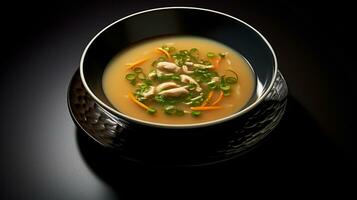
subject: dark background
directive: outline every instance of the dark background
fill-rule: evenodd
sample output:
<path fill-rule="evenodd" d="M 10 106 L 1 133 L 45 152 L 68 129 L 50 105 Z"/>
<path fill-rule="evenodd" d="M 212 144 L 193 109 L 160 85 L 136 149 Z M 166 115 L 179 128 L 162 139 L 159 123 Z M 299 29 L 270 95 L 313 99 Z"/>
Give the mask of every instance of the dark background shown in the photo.
<path fill-rule="evenodd" d="M 184 198 L 198 196 L 218 194 L 221 200 L 226 193 L 238 197 L 249 189 L 257 191 L 271 187 L 271 192 L 290 191 L 294 194 L 302 194 L 322 188 L 325 194 L 335 193 L 337 188 L 344 185 L 341 181 L 350 167 L 346 161 L 352 161 L 352 141 L 345 143 L 345 136 L 349 129 L 347 121 L 351 111 L 347 98 L 349 94 L 346 85 L 350 82 L 351 71 L 347 71 L 346 48 L 349 44 L 349 6 L 341 2 L 315 4 L 305 1 L 273 1 L 265 2 L 221 0 L 217 1 L 130 1 L 126 2 L 114 1 L 79 1 L 73 2 L 57 1 L 39 2 L 35 1 L 15 2 L 1 6 L 1 33 L 0 88 L 2 92 L 0 124 L 0 199 L 109 199 L 144 196 L 145 198 L 158 197 L 169 198 L 178 196 Z M 72 76 L 78 67 L 81 54 L 89 40 L 100 30 L 115 20 L 135 12 L 151 8 L 176 5 L 204 7 L 228 13 L 245 21 L 261 32 L 268 40 L 276 52 L 280 69 L 287 81 L 289 88 L 289 93 L 287 110 L 280 124 L 267 140 L 256 149 L 241 157 L 219 165 L 191 168 L 166 168 L 142 166 L 119 159 L 94 143 L 82 132 L 76 129 L 67 109 L 66 98 L 67 87 Z"/>

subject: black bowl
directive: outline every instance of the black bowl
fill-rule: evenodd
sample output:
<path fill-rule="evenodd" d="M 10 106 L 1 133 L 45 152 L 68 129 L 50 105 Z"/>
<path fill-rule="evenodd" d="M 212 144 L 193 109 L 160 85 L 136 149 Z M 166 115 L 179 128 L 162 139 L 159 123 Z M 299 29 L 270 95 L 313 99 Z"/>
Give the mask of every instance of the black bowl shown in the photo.
<path fill-rule="evenodd" d="M 281 106 L 286 96 L 286 92 L 280 93 L 272 86 L 278 77 L 277 62 L 273 49 L 264 37 L 256 30 L 248 24 L 232 16 L 219 12 L 207 9 L 187 7 L 169 7 L 149 10 L 130 15 L 111 24 L 98 33 L 90 42 L 83 53 L 80 65 L 80 71 L 81 79 L 85 89 L 94 100 L 109 117 L 117 121 L 122 130 L 130 134 L 119 134 L 113 143 L 119 144 L 123 152 L 131 152 L 131 157 L 140 160 L 167 160 L 170 156 L 172 163 L 183 159 L 192 163 L 207 163 L 207 157 L 212 158 L 209 162 L 232 157 L 247 149 L 258 141 L 257 136 L 264 136 L 277 124 L 266 126 L 280 120 L 281 114 Z M 203 37 L 218 41 L 236 50 L 244 56 L 251 65 L 256 75 L 256 88 L 255 95 L 244 109 L 228 117 L 210 122 L 198 124 L 184 125 L 175 125 L 155 123 L 139 120 L 124 114 L 112 107 L 104 94 L 102 87 L 102 78 L 105 68 L 111 59 L 119 52 L 135 43 L 151 38 L 171 35 L 189 35 Z M 230 142 L 231 151 L 227 152 L 227 146 Z M 279 94 L 277 98 L 273 97 L 272 92 Z M 276 106 L 275 102 L 279 102 L 279 106 Z M 267 116 L 264 112 L 269 111 Z M 221 151 L 220 156 L 216 153 Z"/>

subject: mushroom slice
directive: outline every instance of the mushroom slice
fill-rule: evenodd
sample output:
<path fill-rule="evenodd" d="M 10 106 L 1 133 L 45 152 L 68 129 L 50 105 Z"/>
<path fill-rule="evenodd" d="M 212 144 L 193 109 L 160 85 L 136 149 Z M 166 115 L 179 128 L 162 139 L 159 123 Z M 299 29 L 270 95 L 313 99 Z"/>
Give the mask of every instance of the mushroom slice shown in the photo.
<path fill-rule="evenodd" d="M 159 84 L 156 88 L 156 92 L 160 92 L 165 89 L 172 88 L 176 88 L 180 86 L 181 85 L 179 85 L 174 82 L 166 82 Z"/>
<path fill-rule="evenodd" d="M 176 65 L 176 64 L 169 62 L 159 62 L 156 67 L 158 68 L 156 69 L 164 70 L 169 72 L 173 72 L 177 73 L 179 72 L 181 68 Z"/>
<path fill-rule="evenodd" d="M 186 86 L 182 87 L 181 87 L 165 90 L 160 92 L 159 94 L 162 95 L 172 97 L 176 97 L 186 94 L 190 93 L 189 92 L 186 88 Z"/>
<path fill-rule="evenodd" d="M 187 75 L 182 74 L 180 75 L 181 81 L 181 82 L 185 83 L 189 83 L 197 85 L 196 86 L 196 91 L 198 92 L 202 91 L 202 88 L 200 86 L 194 79 Z"/>

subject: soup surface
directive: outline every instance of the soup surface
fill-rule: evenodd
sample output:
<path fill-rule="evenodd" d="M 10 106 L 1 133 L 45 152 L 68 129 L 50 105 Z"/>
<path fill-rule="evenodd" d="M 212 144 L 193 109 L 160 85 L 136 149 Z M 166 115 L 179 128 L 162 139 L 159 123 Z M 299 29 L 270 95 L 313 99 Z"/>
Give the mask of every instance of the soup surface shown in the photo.
<path fill-rule="evenodd" d="M 255 78 L 254 73 L 245 59 L 238 53 L 232 49 L 218 42 L 204 38 L 187 36 L 175 36 L 158 38 L 139 43 L 121 52 L 110 61 L 103 75 L 103 86 L 104 92 L 111 104 L 120 112 L 140 120 L 164 124 L 193 124 L 206 122 L 226 117 L 242 109 L 250 99 L 255 89 Z"/>

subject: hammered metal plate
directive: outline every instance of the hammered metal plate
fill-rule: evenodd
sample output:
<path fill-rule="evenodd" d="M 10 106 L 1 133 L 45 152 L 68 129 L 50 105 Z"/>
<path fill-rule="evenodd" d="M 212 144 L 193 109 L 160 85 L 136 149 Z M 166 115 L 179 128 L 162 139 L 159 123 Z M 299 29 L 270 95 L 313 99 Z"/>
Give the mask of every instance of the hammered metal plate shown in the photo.
<path fill-rule="evenodd" d="M 232 131 L 223 138 L 197 138 L 190 138 L 198 141 L 205 140 L 214 140 L 218 141 L 209 141 L 207 146 L 213 146 L 205 149 L 197 145 L 199 147 L 186 152 L 170 152 L 168 147 L 177 145 L 166 145 L 159 147 L 162 143 L 159 139 L 155 138 L 150 141 L 150 136 L 146 143 L 139 143 L 145 145 L 131 145 L 137 138 L 131 136 L 136 134 L 131 132 L 126 128 L 127 124 L 122 120 L 111 115 L 98 105 L 85 89 L 80 78 L 78 69 L 72 79 L 68 91 L 68 104 L 70 112 L 77 125 L 93 139 L 105 147 L 109 147 L 118 151 L 118 155 L 133 160 L 141 161 L 160 160 L 159 164 L 192 165 L 199 165 L 213 163 L 231 159 L 240 155 L 252 149 L 276 127 L 283 115 L 286 105 L 286 99 L 288 91 L 286 83 L 280 72 L 279 72 L 272 88 L 265 100 L 252 110 L 245 117 L 248 119 L 233 121 L 229 124 L 216 128 L 219 130 L 223 128 Z M 150 153 L 150 148 L 153 147 L 160 149 L 154 153 Z M 185 146 L 182 141 L 179 146 Z M 158 152 L 164 152 L 160 156 Z M 200 153 L 191 152 L 196 150 Z M 139 151 L 140 147 L 144 150 Z"/>

